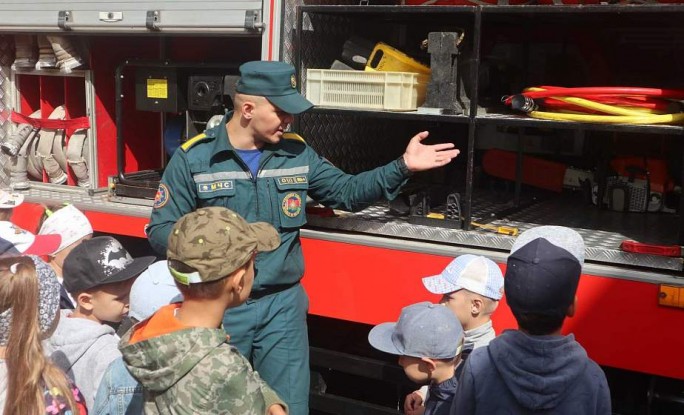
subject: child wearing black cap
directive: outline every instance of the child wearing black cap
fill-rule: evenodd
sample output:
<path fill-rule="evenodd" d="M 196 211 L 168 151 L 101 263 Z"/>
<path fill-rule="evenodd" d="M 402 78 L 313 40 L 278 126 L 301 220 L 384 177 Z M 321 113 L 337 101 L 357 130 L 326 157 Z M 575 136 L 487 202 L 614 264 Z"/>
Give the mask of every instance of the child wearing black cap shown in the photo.
<path fill-rule="evenodd" d="M 75 310 L 62 310 L 58 326 L 53 335 L 47 342 L 46 348 L 55 363 L 70 376 L 75 383 L 80 386 L 88 407 L 93 409 L 95 393 L 110 363 L 121 356 L 118 347 L 119 338 L 112 327 L 104 323 L 119 323 L 128 313 L 130 289 L 135 279 L 154 261 L 155 257 L 142 257 L 134 259 L 115 238 L 102 236 L 86 240 L 74 248 L 64 260 L 64 286 L 73 296 L 77 303 Z"/>
<path fill-rule="evenodd" d="M 560 335 L 565 318 L 574 316 L 576 305 L 576 293 L 584 260 L 584 243 L 581 236 L 571 229 L 557 226 L 541 226 L 522 233 L 514 244 L 509 257 L 504 282 L 505 295 L 519 326 L 519 330 L 507 330 L 490 342 L 488 347 L 474 350 L 467 360 L 451 410 L 451 415 L 508 413 L 523 414 L 606 414 L 611 414 L 610 393 L 605 375 L 599 366 L 587 356 L 586 352 L 572 335 Z"/>

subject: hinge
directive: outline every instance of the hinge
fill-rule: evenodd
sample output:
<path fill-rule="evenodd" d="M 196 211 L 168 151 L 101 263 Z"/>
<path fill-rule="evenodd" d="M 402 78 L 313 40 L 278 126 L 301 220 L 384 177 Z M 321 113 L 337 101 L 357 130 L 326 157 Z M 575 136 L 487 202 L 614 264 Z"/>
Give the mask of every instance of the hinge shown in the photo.
<path fill-rule="evenodd" d="M 148 10 L 146 13 L 146 27 L 148 30 L 155 31 L 159 31 L 160 29 L 159 25 L 160 21 L 160 12 L 157 10 Z"/>
<path fill-rule="evenodd" d="M 63 10 L 58 12 L 58 22 L 57 24 L 60 29 L 65 30 L 71 30 L 70 25 L 72 17 L 71 11 L 70 11 Z"/>
<path fill-rule="evenodd" d="M 261 20 L 261 10 L 254 9 L 256 10 L 246 10 L 245 15 L 245 28 L 251 30 L 257 30 L 263 28 L 264 24 Z"/>

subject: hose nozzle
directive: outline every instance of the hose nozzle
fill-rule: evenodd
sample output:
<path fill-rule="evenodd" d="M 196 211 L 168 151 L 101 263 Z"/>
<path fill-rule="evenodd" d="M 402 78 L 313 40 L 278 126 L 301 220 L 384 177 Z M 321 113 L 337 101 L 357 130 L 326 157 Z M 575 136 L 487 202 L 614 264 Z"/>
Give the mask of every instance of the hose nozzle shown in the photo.
<path fill-rule="evenodd" d="M 538 106 L 537 105 L 532 98 L 530 98 L 522 94 L 518 94 L 511 97 L 511 108 L 515 110 L 521 111 L 527 113 L 537 110 Z"/>

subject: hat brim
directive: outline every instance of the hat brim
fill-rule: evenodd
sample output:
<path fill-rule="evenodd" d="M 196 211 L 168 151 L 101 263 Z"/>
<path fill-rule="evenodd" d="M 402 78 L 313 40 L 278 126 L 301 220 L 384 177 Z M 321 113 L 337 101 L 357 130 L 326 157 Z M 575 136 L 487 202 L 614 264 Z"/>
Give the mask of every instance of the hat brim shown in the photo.
<path fill-rule="evenodd" d="M 132 263 L 130 263 L 127 267 L 103 281 L 101 281 L 98 285 L 102 285 L 115 283 L 119 282 L 126 281 L 139 275 L 149 267 L 157 258 L 153 256 L 146 256 L 144 257 L 134 258 Z"/>
<path fill-rule="evenodd" d="M 254 232 L 257 241 L 256 252 L 268 252 L 274 250 L 280 246 L 280 238 L 276 229 L 271 225 L 265 222 L 258 222 L 249 224 L 250 229 Z"/>
<path fill-rule="evenodd" d="M 463 288 L 457 285 L 451 283 L 444 277 L 440 274 L 435 276 L 427 277 L 422 278 L 422 282 L 425 288 L 430 292 L 436 294 L 445 294 L 457 291 Z"/>
<path fill-rule="evenodd" d="M 295 115 L 300 114 L 312 108 L 314 105 L 300 94 L 297 92 L 292 93 L 292 94 L 276 96 L 266 96 L 269 102 L 270 102 L 281 110 L 289 114 L 293 114 Z"/>
<path fill-rule="evenodd" d="M 21 254 L 28 255 L 35 255 L 39 256 L 48 255 L 55 253 L 58 249 L 61 243 L 61 239 L 62 239 L 60 235 L 53 234 L 51 235 L 35 235 L 35 239 L 28 249 Z"/>
<path fill-rule="evenodd" d="M 368 340 L 371 346 L 383 352 L 396 355 L 401 355 L 404 353 L 398 349 L 392 340 L 392 337 L 397 323 L 390 322 L 380 324 L 372 328 L 368 335 Z"/>
<path fill-rule="evenodd" d="M 10 193 L 7 198 L 4 202 L 0 203 L 0 209 L 11 209 L 15 208 L 23 203 L 24 199 L 24 195 L 22 194 L 14 193 Z"/>

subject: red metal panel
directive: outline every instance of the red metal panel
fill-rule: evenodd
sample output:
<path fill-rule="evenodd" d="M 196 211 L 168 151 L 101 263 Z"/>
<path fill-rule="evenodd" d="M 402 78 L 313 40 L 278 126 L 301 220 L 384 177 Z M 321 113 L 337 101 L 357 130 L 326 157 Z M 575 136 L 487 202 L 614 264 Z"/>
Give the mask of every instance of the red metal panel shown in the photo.
<path fill-rule="evenodd" d="M 598 276 L 583 275 L 578 291 L 578 304 L 576 316 L 567 320 L 562 332 L 573 333 L 594 360 L 603 365 L 675 378 L 684 379 L 684 360 L 680 357 L 684 346 L 684 310 L 657 306 L 658 285 Z M 306 261 L 306 274 L 303 281 L 310 298 L 310 313 L 318 315 L 371 324 L 396 320 L 402 307 L 418 301 L 438 301 L 439 297 L 428 293 L 422 286 L 421 277 L 438 274 L 453 258 L 440 256 L 310 239 L 302 239 Z M 504 298 L 494 316 L 494 325 L 497 332 L 517 326 Z"/>
<path fill-rule="evenodd" d="M 93 211 L 84 211 L 95 231 L 117 235 L 123 235 L 144 238 L 146 238 L 144 231 L 150 218 L 138 217 Z M 26 230 L 37 232 L 38 224 L 44 209 L 40 204 L 24 203 L 14 210 L 12 222 Z"/>

